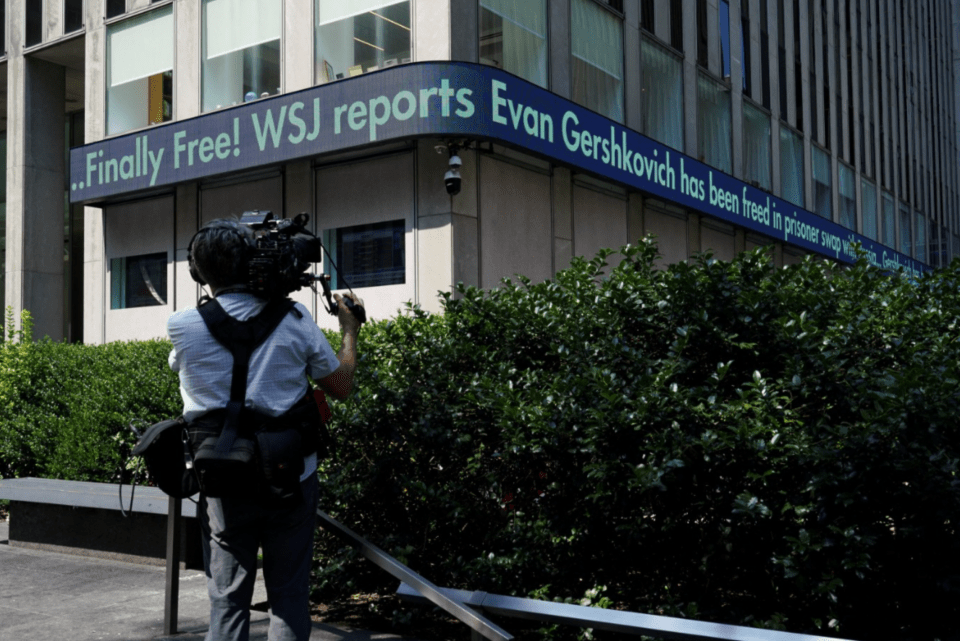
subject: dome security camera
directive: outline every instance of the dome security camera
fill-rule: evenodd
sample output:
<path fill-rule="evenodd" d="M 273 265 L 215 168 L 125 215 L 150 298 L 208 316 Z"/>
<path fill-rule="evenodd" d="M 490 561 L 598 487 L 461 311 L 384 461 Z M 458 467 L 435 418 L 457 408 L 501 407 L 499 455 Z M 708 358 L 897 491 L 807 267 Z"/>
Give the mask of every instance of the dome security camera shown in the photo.
<path fill-rule="evenodd" d="M 461 188 L 461 177 L 459 172 L 455 166 L 446 172 L 444 178 L 444 182 L 447 193 L 451 195 L 455 195 L 459 193 Z"/>

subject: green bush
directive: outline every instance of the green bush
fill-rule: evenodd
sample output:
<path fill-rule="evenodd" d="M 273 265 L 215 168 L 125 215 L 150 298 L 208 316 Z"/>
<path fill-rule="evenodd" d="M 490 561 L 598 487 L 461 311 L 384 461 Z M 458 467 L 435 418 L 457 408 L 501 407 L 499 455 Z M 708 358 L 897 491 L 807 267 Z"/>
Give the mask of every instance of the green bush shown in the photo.
<path fill-rule="evenodd" d="M 778 270 L 761 249 L 724 263 L 706 257 L 656 270 L 656 246 L 649 240 L 587 261 L 579 259 L 549 282 L 533 284 L 523 278 L 488 292 L 466 287 L 442 298 L 443 314 L 430 315 L 415 307 L 394 320 L 368 324 L 361 333 L 357 391 L 346 403 L 332 403 L 339 459 L 322 463 L 322 507 L 441 586 L 596 603 L 637 611 L 862 639 L 955 639 L 960 587 L 958 440 L 960 264 L 913 280 L 884 274 L 862 262 L 845 269 L 812 259 Z M 163 340 L 90 346 L 31 341 L 29 316 L 16 331 L 9 316 L 0 357 L 0 475 L 116 481 L 132 446 L 131 420 L 147 424 L 181 412 L 177 378 L 166 365 L 170 344 Z M 327 534 L 318 537 L 314 581 L 317 599 L 396 587 L 393 580 Z"/>
<path fill-rule="evenodd" d="M 31 341 L 28 315 L 23 327 L 15 333 L 8 317 L 8 339 L 0 347 L 0 478 L 33 476 L 89 481 L 113 481 L 119 478 L 136 438 L 128 426 L 133 423 L 143 426 L 180 413 L 182 408 L 177 377 L 166 365 L 171 343 L 161 340 L 90 345 L 59 343 L 47 339 L 37 342 Z M 137 480 L 145 480 L 142 472 Z"/>
<path fill-rule="evenodd" d="M 846 270 L 812 259 L 778 270 L 761 249 L 725 263 L 705 257 L 658 271 L 652 241 L 622 248 L 617 266 L 608 270 L 606 250 L 592 261 L 577 260 L 551 282 L 532 284 L 524 279 L 487 292 L 465 286 L 443 299 L 444 314 L 431 315 L 412 307 L 409 315 L 363 328 L 358 390 L 348 403 L 333 405 L 341 459 L 326 464 L 322 507 L 440 585 L 511 594 L 578 598 L 600 585 L 617 608 L 863 639 L 946 637 L 955 633 L 960 593 L 960 556 L 955 529 L 960 512 L 957 429 L 959 266 L 912 280 L 884 275 L 863 261 Z M 333 538 L 318 541 L 317 597 L 396 586 Z"/>

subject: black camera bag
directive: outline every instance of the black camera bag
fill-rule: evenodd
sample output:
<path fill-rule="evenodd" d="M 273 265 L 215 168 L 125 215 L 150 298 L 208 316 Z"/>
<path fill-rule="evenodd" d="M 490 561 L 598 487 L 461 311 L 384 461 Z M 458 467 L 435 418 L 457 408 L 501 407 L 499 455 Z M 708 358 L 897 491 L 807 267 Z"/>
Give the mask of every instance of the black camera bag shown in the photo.
<path fill-rule="evenodd" d="M 188 437 L 187 424 L 181 415 L 174 419 L 168 419 L 152 425 L 147 429 L 134 448 L 131 455 L 143 457 L 150 476 L 161 490 L 169 496 L 180 499 L 189 497 L 197 493 L 200 489 L 198 480 L 192 469 L 192 457 Z"/>

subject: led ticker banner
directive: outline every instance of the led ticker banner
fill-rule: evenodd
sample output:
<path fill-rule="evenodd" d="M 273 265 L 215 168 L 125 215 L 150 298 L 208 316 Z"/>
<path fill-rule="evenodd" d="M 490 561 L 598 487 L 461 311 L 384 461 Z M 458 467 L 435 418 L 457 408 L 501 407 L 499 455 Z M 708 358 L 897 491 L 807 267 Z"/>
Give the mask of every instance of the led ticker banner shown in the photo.
<path fill-rule="evenodd" d="M 816 253 L 849 263 L 855 259 L 854 244 L 858 242 L 872 264 L 887 269 L 902 268 L 913 274 L 930 269 L 926 265 L 650 139 L 630 129 L 512 75 L 489 66 L 456 62 L 432 62 L 403 65 L 271 98 L 263 99 L 187 120 L 170 123 L 70 150 L 71 203 L 94 203 L 121 195 L 253 168 L 393 141 L 422 137 L 454 137 L 492 141 L 531 152 L 575 169 L 585 171 Z"/>

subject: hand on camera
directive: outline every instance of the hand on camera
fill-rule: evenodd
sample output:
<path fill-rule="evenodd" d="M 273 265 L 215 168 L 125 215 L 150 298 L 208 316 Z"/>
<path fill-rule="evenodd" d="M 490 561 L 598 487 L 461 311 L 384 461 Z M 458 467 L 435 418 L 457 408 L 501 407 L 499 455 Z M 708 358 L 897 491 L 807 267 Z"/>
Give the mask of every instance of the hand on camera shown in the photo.
<path fill-rule="evenodd" d="M 342 331 L 359 331 L 360 325 L 360 321 L 349 309 L 346 302 L 346 298 L 350 299 L 354 305 L 363 306 L 362 300 L 354 294 L 348 294 L 344 297 L 339 294 L 334 294 L 334 298 L 338 306 L 338 318 Z"/>

